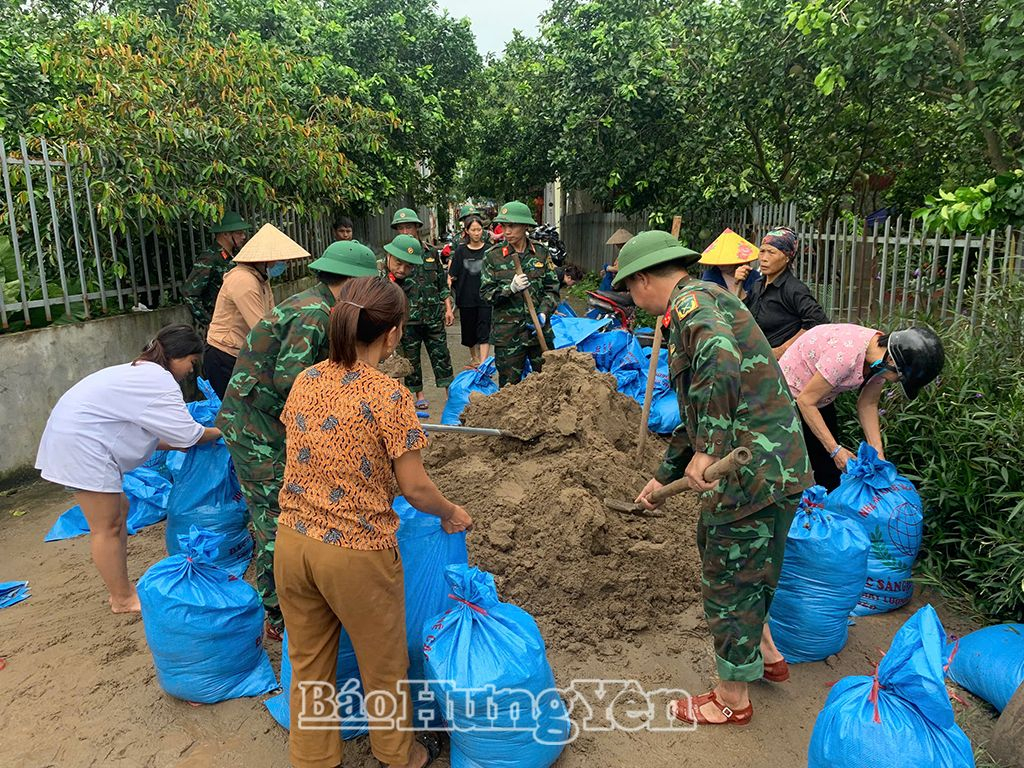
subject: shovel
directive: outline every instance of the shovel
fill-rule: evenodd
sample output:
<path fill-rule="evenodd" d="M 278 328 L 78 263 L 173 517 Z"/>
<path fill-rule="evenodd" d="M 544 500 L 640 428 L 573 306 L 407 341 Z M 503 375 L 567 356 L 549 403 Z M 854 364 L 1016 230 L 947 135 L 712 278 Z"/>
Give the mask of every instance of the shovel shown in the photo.
<path fill-rule="evenodd" d="M 722 459 L 709 466 L 704 473 L 705 481 L 712 482 L 719 480 L 751 462 L 752 456 L 750 449 L 741 446 L 735 449 Z M 605 499 L 605 505 L 612 510 L 630 514 L 638 514 L 648 516 L 661 516 L 655 511 L 649 510 L 641 504 L 634 502 L 628 502 L 612 499 Z M 684 477 L 666 485 L 651 494 L 650 499 L 653 503 L 660 503 L 672 496 L 690 488 L 688 480 Z"/>
<path fill-rule="evenodd" d="M 490 428 L 470 427 L 454 425 L 432 424 L 422 424 L 423 429 L 429 433 L 431 431 L 442 433 L 451 433 L 500 437 L 510 438 L 526 442 L 526 438 L 521 437 L 505 430 Z"/>

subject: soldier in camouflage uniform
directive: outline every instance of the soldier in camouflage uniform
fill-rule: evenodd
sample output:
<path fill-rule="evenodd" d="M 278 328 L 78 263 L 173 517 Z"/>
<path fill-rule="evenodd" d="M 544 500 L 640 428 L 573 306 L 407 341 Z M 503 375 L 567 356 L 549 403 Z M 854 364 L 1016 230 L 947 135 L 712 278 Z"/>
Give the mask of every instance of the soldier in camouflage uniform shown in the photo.
<path fill-rule="evenodd" d="M 211 233 L 215 234 L 216 246 L 208 248 L 196 256 L 192 269 L 186 278 L 182 288 L 185 303 L 191 314 L 195 325 L 205 338 L 205 331 L 211 320 L 217 296 L 220 290 L 225 272 L 233 266 L 232 260 L 237 252 L 246 242 L 251 226 L 235 212 L 227 212 L 219 225 L 211 227 Z"/>
<path fill-rule="evenodd" d="M 447 388 L 453 380 L 452 364 L 445 327 L 454 324 L 454 304 L 448 284 L 447 275 L 436 249 L 425 247 L 419 239 L 419 232 L 422 222 L 412 209 L 400 209 L 395 213 L 391 225 L 398 235 L 385 249 L 389 264 L 394 259 L 404 260 L 413 245 L 403 240 L 401 245 L 396 245 L 400 236 L 416 239 L 421 252 L 421 262 L 410 271 L 403 277 L 391 271 L 391 276 L 402 288 L 408 298 L 408 317 L 401 343 L 402 353 L 411 363 L 413 371 L 406 379 L 405 384 L 415 397 L 417 409 L 429 409 L 429 402 L 422 398 L 423 378 L 420 355 L 421 345 L 426 346 L 437 388 Z"/>
<path fill-rule="evenodd" d="M 526 238 L 527 228 L 536 224 L 526 204 L 513 201 L 502 206 L 494 221 L 503 225 L 505 239 L 498 242 L 484 254 L 480 295 L 492 308 L 491 337 L 500 386 L 521 381 L 527 358 L 533 371 L 540 371 L 543 365 L 541 349 L 525 300 L 524 291 L 529 290 L 549 348 L 554 349 L 554 337 L 550 324 L 550 315 L 559 303 L 559 278 L 547 248 Z M 518 253 L 523 273 L 517 275 L 513 255 Z"/>
<path fill-rule="evenodd" d="M 222 431 L 247 503 L 254 530 L 256 585 L 266 611 L 268 636 L 279 639 L 284 626 L 274 584 L 273 557 L 279 507 L 278 497 L 284 472 L 285 450 L 285 430 L 279 419 L 294 380 L 301 371 L 327 358 L 329 317 L 345 280 L 351 277 L 375 276 L 377 272 L 373 251 L 358 243 L 340 241 L 331 244 L 309 267 L 320 277 L 318 284 L 277 304 L 268 316 L 254 326 L 240 352 L 224 398 L 217 425 Z"/>
<path fill-rule="evenodd" d="M 625 283 L 638 306 L 660 317 L 668 328 L 670 375 L 684 421 L 675 431 L 660 469 L 637 498 L 650 509 L 649 494 L 663 485 L 685 476 L 693 489 L 701 493 L 702 511 L 696 538 L 702 559 L 702 590 L 706 619 L 715 644 L 720 683 L 712 692 L 672 704 L 677 719 L 697 724 L 748 723 L 752 713 L 746 684 L 762 678 L 779 683 L 789 678 L 788 667 L 772 641 L 765 621 L 780 571 L 786 538 L 803 490 L 812 484 L 809 460 L 794 402 L 767 340 L 742 302 L 728 291 L 690 276 L 687 269 L 700 258 L 666 232 L 652 231 L 634 236 L 621 250 L 615 286 Z M 706 468 L 738 446 L 750 448 L 754 461 L 718 483 L 704 481 Z"/>

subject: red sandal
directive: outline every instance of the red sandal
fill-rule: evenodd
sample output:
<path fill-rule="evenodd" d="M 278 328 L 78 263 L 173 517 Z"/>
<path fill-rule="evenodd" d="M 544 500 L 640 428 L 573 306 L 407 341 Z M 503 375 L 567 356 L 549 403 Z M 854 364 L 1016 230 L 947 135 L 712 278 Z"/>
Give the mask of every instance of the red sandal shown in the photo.
<path fill-rule="evenodd" d="M 785 659 L 779 661 L 771 664 L 765 663 L 762 679 L 771 682 L 780 683 L 790 680 L 790 673 L 788 665 Z"/>
<path fill-rule="evenodd" d="M 748 725 L 751 719 L 753 711 L 752 704 L 740 710 L 734 710 L 722 704 L 718 699 L 714 690 L 707 693 L 692 697 L 688 700 L 683 699 L 675 700 L 676 710 L 675 715 L 676 719 L 682 722 L 700 725 Z M 725 722 L 711 722 L 701 712 L 701 707 L 707 703 L 713 703 L 726 718 Z M 688 713 L 683 711 L 688 709 Z"/>

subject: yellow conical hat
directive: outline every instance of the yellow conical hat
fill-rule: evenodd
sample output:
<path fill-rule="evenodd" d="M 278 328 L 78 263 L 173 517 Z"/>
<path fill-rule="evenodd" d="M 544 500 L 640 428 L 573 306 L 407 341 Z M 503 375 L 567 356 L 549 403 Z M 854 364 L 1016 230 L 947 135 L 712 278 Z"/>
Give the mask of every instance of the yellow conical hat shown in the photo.
<path fill-rule="evenodd" d="M 253 263 L 283 261 L 304 258 L 310 256 L 309 252 L 304 249 L 285 234 L 271 224 L 267 223 L 254 235 L 246 242 L 232 260 L 236 263 Z"/>
<path fill-rule="evenodd" d="M 759 252 L 758 248 L 727 227 L 703 252 L 699 263 L 709 266 L 716 266 L 748 263 L 757 259 Z"/>

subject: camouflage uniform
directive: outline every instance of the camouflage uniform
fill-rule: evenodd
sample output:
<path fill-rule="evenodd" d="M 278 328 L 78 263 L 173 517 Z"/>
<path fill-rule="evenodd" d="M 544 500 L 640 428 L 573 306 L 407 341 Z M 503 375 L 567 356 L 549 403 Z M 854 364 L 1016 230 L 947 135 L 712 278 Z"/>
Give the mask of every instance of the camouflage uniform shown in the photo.
<path fill-rule="evenodd" d="M 763 664 L 759 647 L 762 630 L 779 576 L 786 537 L 802 491 L 812 484 L 809 460 L 794 402 L 768 342 L 747 309 L 737 297 L 715 285 L 686 277 L 674 288 L 668 313 L 670 374 L 684 421 L 675 431 L 656 479 L 663 484 L 682 477 L 695 450 L 720 458 L 741 445 L 753 451 L 753 462 L 721 481 L 716 490 L 701 494 L 702 510 L 697 539 L 702 558 L 702 589 L 706 619 L 715 641 L 719 678 L 730 681 L 752 681 L 762 678 Z"/>
<path fill-rule="evenodd" d="M 281 302 L 252 329 L 238 357 L 216 425 L 222 430 L 249 508 L 256 543 L 255 564 L 256 586 L 265 607 L 268 623 L 280 630 L 283 624 L 274 582 L 273 555 L 285 458 L 285 430 L 279 419 L 294 380 L 302 371 L 327 357 L 329 316 L 336 299 L 327 285 L 318 284 Z"/>
<path fill-rule="evenodd" d="M 225 272 L 233 266 L 230 254 L 218 247 L 212 247 L 203 251 L 195 258 L 192 269 L 189 273 L 182 287 L 184 302 L 188 308 L 196 326 L 205 329 L 209 324 L 212 317 L 216 299 L 222 285 Z"/>
<path fill-rule="evenodd" d="M 513 294 L 509 288 L 516 271 L 511 246 L 507 241 L 501 241 L 486 252 L 483 260 L 480 295 L 492 308 L 491 344 L 493 345 L 500 386 L 520 381 L 528 357 L 533 371 L 540 371 L 543 364 L 541 349 L 535 333 L 528 327 L 533 324 L 523 294 Z M 550 349 L 554 349 L 554 337 L 550 324 L 551 313 L 559 302 L 559 279 L 553 263 L 545 247 L 527 239 L 527 250 L 519 254 L 522 268 L 530 281 L 529 289 L 537 314 L 545 314 L 543 333 Z"/>
<path fill-rule="evenodd" d="M 440 261 L 437 251 L 424 246 L 423 265 L 417 266 L 403 281 L 396 281 L 402 288 L 408 298 L 408 316 L 401 343 L 402 355 L 407 358 L 412 366 L 412 373 L 405 378 L 406 387 L 413 393 L 422 392 L 423 384 L 420 351 L 421 344 L 425 345 L 432 367 L 437 387 L 444 388 L 450 385 L 453 379 L 453 370 L 444 322 L 445 310 L 445 300 L 451 296 L 447 281 L 447 274 Z M 389 276 L 386 258 L 380 262 L 382 276 Z"/>

